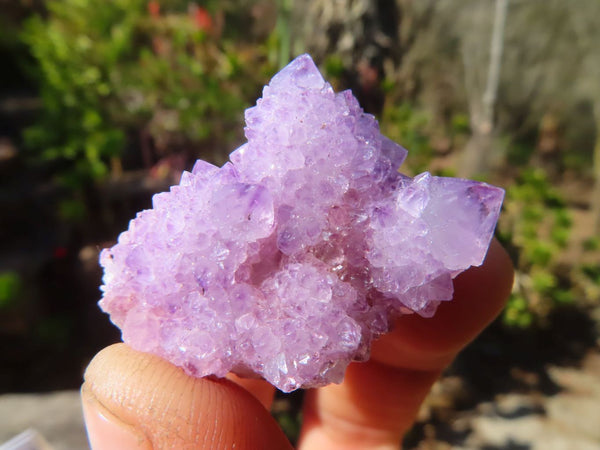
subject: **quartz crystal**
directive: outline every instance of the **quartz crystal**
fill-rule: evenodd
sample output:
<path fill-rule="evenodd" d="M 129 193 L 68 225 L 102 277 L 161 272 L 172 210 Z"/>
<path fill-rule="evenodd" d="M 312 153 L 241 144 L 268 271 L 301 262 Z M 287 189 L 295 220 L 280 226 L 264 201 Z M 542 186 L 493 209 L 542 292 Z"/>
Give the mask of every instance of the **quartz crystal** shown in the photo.
<path fill-rule="evenodd" d="M 101 251 L 100 262 L 104 268 L 101 307 L 122 330 L 123 340 L 135 349 L 159 355 L 196 377 L 230 373 L 262 377 L 286 393 L 301 387 L 315 387 L 341 381 L 348 363 L 368 359 L 371 341 L 389 330 L 393 318 L 409 313 L 432 316 L 440 302 L 452 299 L 453 278 L 469 267 L 482 264 L 491 239 L 503 199 L 503 190 L 480 182 L 422 174 L 412 178 L 397 171 L 408 151 L 380 134 L 376 118 L 364 113 L 350 91 L 335 93 L 308 56 L 303 54 L 278 73 L 264 89 L 262 98 L 245 113 L 247 142 L 230 155 L 230 161 L 220 168 L 199 160 L 190 172 L 184 172 L 179 185 L 153 197 L 153 208 L 139 213 L 112 248 Z"/>

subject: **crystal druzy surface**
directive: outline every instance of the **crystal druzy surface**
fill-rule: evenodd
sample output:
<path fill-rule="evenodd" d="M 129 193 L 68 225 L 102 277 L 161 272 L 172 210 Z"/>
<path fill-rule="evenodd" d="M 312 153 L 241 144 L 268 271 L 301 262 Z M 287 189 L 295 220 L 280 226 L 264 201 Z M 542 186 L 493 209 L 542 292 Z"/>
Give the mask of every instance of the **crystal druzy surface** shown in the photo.
<path fill-rule="evenodd" d="M 190 173 L 184 172 L 180 184 L 153 198 L 153 209 L 140 212 L 113 247 L 102 251 L 100 261 L 105 270 L 100 305 L 122 331 L 124 341 L 134 348 L 162 356 L 194 376 L 225 375 L 228 371 L 263 377 L 283 391 L 340 382 L 350 361 L 367 359 L 372 340 L 389 330 L 392 318 L 411 311 L 427 317 L 433 315 L 440 302 L 452 299 L 452 279 L 467 267 L 481 264 L 491 239 L 503 198 L 503 190 L 480 182 L 421 174 L 414 179 L 397 172 L 407 153 L 405 149 L 380 134 L 375 117 L 364 113 L 349 90 L 336 94 L 307 55 L 298 57 L 272 79 L 255 106 L 245 111 L 247 142 L 230 155 L 230 161 L 220 168 L 199 160 Z"/>

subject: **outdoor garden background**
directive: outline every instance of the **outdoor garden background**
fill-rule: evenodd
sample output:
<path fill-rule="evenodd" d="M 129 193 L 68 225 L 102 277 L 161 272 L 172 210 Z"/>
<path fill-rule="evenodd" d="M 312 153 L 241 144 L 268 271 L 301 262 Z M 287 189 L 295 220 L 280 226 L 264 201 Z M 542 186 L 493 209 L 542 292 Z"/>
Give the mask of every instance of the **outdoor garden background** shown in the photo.
<path fill-rule="evenodd" d="M 138 210 L 150 207 L 151 194 L 168 188 L 199 157 L 221 165 L 243 139 L 243 109 L 252 105 L 271 76 L 296 55 L 309 51 L 335 89 L 351 88 L 367 112 L 377 115 L 384 133 L 410 150 L 403 170 L 413 175 L 426 169 L 435 174 L 476 178 L 504 187 L 508 193 L 496 234 L 512 256 L 517 272 L 512 296 L 502 316 L 463 354 L 438 383 L 405 441 L 406 448 L 543 448 L 546 442 L 571 442 L 577 449 L 600 446 L 600 44 L 600 0 L 521 0 L 221 0 L 0 0 L 0 393 L 36 393 L 79 388 L 84 367 L 100 348 L 119 339 L 119 333 L 97 307 L 101 274 L 97 261 L 99 249 L 111 245 Z M 274 412 L 292 439 L 297 430 L 299 394 L 276 401 Z"/>

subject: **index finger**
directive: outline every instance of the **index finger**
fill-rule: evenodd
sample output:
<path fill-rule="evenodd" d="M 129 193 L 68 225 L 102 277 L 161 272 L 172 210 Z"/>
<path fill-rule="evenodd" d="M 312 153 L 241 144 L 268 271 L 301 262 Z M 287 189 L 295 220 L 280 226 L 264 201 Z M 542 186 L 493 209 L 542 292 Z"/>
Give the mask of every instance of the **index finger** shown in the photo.
<path fill-rule="evenodd" d="M 398 319 L 394 330 L 373 344 L 371 359 L 365 363 L 354 363 L 349 366 L 343 383 L 307 392 L 300 448 L 306 450 L 323 448 L 334 449 L 398 448 L 404 432 L 411 426 L 420 405 L 433 383 L 458 352 L 480 333 L 501 311 L 512 287 L 513 270 L 509 257 L 497 241 L 492 241 L 485 263 L 480 267 L 470 269 L 455 279 L 455 295 L 452 301 L 442 303 L 434 317 L 426 319 L 416 315 L 407 315 Z"/>

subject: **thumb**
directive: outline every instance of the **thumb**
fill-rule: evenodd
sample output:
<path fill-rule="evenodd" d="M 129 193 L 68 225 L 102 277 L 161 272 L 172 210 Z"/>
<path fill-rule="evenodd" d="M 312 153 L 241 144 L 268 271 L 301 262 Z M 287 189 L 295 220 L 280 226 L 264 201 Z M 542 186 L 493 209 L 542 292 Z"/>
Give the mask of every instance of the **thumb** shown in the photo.
<path fill-rule="evenodd" d="M 145 449 L 291 449 L 289 443 L 269 413 L 253 395 L 231 381 L 224 379 L 196 378 L 189 377 L 180 369 L 156 356 L 138 352 L 123 344 L 116 344 L 101 351 L 91 362 L 85 373 L 85 381 L 81 390 L 85 421 L 91 446 L 94 450 Z"/>

